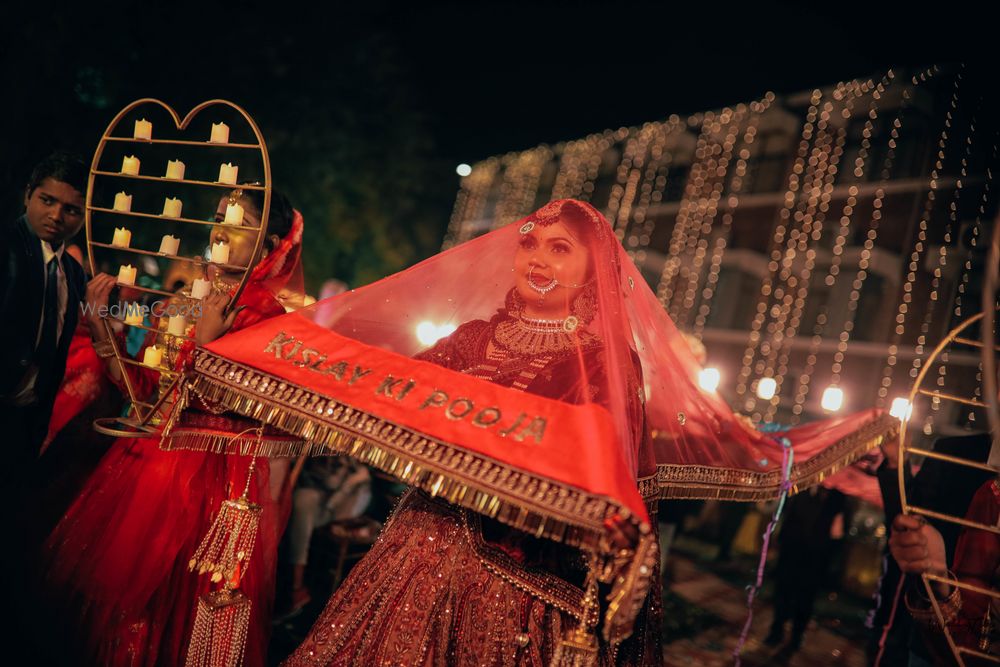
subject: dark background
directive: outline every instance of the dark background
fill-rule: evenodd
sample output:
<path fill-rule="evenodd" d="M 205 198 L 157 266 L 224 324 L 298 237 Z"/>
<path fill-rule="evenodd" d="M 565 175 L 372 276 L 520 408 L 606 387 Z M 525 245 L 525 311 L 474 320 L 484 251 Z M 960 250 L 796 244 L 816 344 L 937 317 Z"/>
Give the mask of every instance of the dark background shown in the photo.
<path fill-rule="evenodd" d="M 274 3 L 31 3 L 1 10 L 0 69 L 4 91 L 0 170 L 0 213 L 8 220 L 20 212 L 23 187 L 32 165 L 54 147 L 71 148 L 90 160 L 102 130 L 119 109 L 138 97 L 159 97 L 183 114 L 201 100 L 220 97 L 239 103 L 256 118 L 269 145 L 275 185 L 287 193 L 306 218 L 306 276 L 312 291 L 328 276 L 360 285 L 410 264 L 438 250 L 459 182 L 454 167 L 496 154 L 581 137 L 591 132 L 748 101 L 767 92 L 790 93 L 884 71 L 886 67 L 989 57 L 990 36 L 975 36 L 985 18 L 953 4 L 928 9 L 915 5 L 894 7 L 846 3 L 815 10 L 790 3 L 385 3 Z"/>

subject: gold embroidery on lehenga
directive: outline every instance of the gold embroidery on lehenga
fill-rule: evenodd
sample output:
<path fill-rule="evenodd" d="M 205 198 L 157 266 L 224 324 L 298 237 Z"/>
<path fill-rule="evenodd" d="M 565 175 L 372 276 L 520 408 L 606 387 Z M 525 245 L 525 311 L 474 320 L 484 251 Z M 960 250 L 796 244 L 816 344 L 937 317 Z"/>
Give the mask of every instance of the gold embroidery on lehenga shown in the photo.
<path fill-rule="evenodd" d="M 482 536 L 482 521 L 479 515 L 466 510 L 461 510 L 464 527 L 472 545 L 484 566 L 513 585 L 551 606 L 560 610 L 579 621 L 582 613 L 583 590 L 556 576 L 540 570 L 530 570 L 513 559 L 502 550 L 489 544 Z"/>

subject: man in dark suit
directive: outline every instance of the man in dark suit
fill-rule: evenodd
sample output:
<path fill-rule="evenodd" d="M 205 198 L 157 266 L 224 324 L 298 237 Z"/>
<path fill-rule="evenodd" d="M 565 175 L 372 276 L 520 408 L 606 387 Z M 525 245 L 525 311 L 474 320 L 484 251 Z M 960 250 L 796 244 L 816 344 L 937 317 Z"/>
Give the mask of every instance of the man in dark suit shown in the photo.
<path fill-rule="evenodd" d="M 56 394 L 64 374 L 69 344 L 78 321 L 80 304 L 85 296 L 86 282 L 82 266 L 66 252 L 66 241 L 75 235 L 84 223 L 85 194 L 88 171 L 82 160 L 68 153 L 57 152 L 44 159 L 33 171 L 25 191 L 25 214 L 3 227 L 0 236 L 0 426 L 9 473 L 22 484 L 30 476 L 46 433 Z"/>
<path fill-rule="evenodd" d="M 0 221 L 0 449 L 8 475 L 0 493 L 0 527 L 8 542 L 0 557 L 0 593 L 23 613 L 23 618 L 0 629 L 0 643 L 9 648 L 11 660 L 19 664 L 50 664 L 33 646 L 29 633 L 36 624 L 40 613 L 30 611 L 31 593 L 30 576 L 33 551 L 28 538 L 39 474 L 38 460 L 58 388 L 63 378 L 70 341 L 78 322 L 80 306 L 85 297 L 86 281 L 82 267 L 66 250 L 66 242 L 78 232 L 84 222 L 85 195 L 88 169 L 78 157 L 58 151 L 41 161 L 32 172 L 24 194 L 25 214 L 13 221 Z M 53 659 L 51 664 L 67 664 Z"/>

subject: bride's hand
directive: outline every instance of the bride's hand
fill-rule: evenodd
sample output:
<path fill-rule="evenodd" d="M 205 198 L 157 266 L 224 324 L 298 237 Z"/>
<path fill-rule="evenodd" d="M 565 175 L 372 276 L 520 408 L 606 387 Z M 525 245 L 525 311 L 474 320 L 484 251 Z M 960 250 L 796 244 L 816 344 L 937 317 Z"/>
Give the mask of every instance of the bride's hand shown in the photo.
<path fill-rule="evenodd" d="M 232 326 L 237 315 L 244 307 L 240 306 L 226 313 L 225 308 L 229 305 L 230 298 L 228 294 L 215 291 L 201 300 L 201 314 L 195 330 L 195 340 L 198 345 L 204 345 L 217 339 L 226 333 Z"/>

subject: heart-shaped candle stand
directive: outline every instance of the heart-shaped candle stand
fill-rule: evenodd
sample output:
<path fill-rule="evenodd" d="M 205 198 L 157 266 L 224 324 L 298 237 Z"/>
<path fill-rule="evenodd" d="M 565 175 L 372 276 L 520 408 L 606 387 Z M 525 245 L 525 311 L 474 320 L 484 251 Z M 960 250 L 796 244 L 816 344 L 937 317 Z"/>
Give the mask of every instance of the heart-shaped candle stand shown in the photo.
<path fill-rule="evenodd" d="M 102 135 L 92 161 L 86 197 L 85 226 L 89 265 L 93 275 L 103 266 L 119 267 L 119 295 L 144 295 L 174 304 L 186 304 L 188 316 L 197 311 L 192 277 L 212 264 L 232 276 L 239 275 L 239 283 L 228 307 L 234 307 L 262 253 L 271 203 L 271 179 L 269 157 L 263 137 L 252 117 L 238 105 L 224 100 L 210 100 L 197 105 L 182 119 L 167 103 L 146 97 L 129 104 L 116 115 Z M 116 358 L 124 370 L 130 366 L 158 374 L 158 389 L 153 398 L 137 395 L 135 384 L 126 371 L 122 375 L 132 404 L 125 417 L 98 419 L 93 425 L 99 432 L 123 438 L 154 434 L 173 411 L 182 375 L 174 365 L 179 348 L 193 337 L 194 323 L 187 318 L 174 328 L 151 326 L 143 308 L 128 321 L 123 298 L 118 308 L 110 308 L 104 321 Z M 187 207 L 173 197 L 183 188 L 187 202 L 206 199 L 206 192 L 216 191 L 221 197 L 237 189 L 262 191 L 264 199 L 259 228 L 245 226 L 239 221 L 216 222 L 215 211 Z M 228 254 L 208 256 L 209 239 L 202 245 L 191 239 L 221 226 L 234 227 L 253 240 L 252 259 L 244 266 L 229 264 Z M 157 352 L 134 360 L 115 336 L 115 319 L 124 327 L 157 332 Z M 135 267 L 150 267 L 153 262 L 160 277 L 176 273 L 186 276 L 186 286 L 174 292 L 138 284 Z M 233 131 L 256 140 L 248 143 L 231 143 L 228 128 L 204 126 L 204 134 L 196 138 L 186 133 L 198 115 L 207 110 L 231 122 Z M 251 184 L 241 184 L 227 173 L 242 163 L 244 175 L 252 165 L 263 178 Z M 200 253 L 184 255 L 176 246 L 178 241 Z M 165 160 L 164 146 L 178 153 Z M 183 156 L 183 166 L 174 162 Z M 137 239 L 133 248 L 133 231 Z"/>

